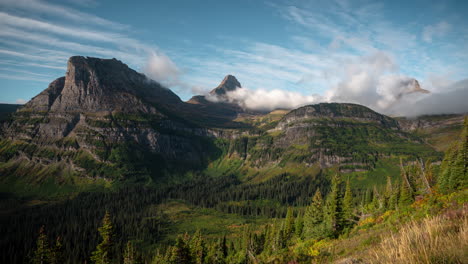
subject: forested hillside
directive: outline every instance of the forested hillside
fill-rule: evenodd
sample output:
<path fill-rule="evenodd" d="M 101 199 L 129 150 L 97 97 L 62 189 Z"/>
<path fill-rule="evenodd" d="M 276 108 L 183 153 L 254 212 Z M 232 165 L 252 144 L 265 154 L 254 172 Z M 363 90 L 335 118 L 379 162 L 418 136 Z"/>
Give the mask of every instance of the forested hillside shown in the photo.
<path fill-rule="evenodd" d="M 356 263 L 428 263 L 422 258 L 432 258 L 437 263 L 463 263 L 466 257 L 467 152 L 467 123 L 458 116 L 423 117 L 419 120 L 395 119 L 358 104 L 340 103 L 321 103 L 290 110 L 278 110 L 268 113 L 244 109 L 230 102 L 214 102 L 200 96 L 186 102 L 158 83 L 131 69 L 120 61 L 77 56 L 69 59 L 66 76 L 56 79 L 43 91 L 8 117 L 0 127 L 0 263 L 326 263 L 337 261 Z M 234 76 L 228 76 L 212 91 L 211 96 L 225 97 L 241 85 Z M 433 227 L 437 234 L 448 234 L 448 240 L 427 233 Z M 437 251 L 438 246 L 446 248 L 443 252 Z M 414 252 L 403 255 L 395 252 Z"/>

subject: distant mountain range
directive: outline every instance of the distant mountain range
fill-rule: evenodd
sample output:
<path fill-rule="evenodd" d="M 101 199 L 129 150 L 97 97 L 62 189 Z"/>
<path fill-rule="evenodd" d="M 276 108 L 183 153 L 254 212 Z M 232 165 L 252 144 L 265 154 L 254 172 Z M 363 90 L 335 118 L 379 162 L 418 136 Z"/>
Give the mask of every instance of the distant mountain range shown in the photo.
<path fill-rule="evenodd" d="M 189 170 L 209 170 L 215 174 L 244 173 L 254 178 L 259 176 L 259 172 L 277 167 L 276 173 L 298 166 L 317 169 L 333 167 L 343 172 L 363 171 L 375 168 L 380 160 L 396 156 L 405 157 L 429 157 L 440 158 L 441 154 L 420 136 L 409 132 L 417 126 L 407 120 L 398 120 L 375 112 L 364 106 L 352 104 L 325 103 L 301 107 L 291 111 L 285 110 L 266 113 L 244 109 L 234 103 L 226 100 L 226 94 L 242 86 L 234 76 L 229 75 L 206 96 L 194 96 L 186 103 L 170 90 L 140 74 L 116 59 L 103 59 L 77 56 L 69 58 L 66 76 L 56 79 L 43 91 L 23 106 L 2 106 L 3 112 L 14 112 L 1 126 L 0 175 L 9 175 L 4 181 L 23 179 L 40 183 L 48 179 L 75 184 L 83 179 L 91 182 L 95 179 L 153 181 L 168 174 L 182 174 Z"/>

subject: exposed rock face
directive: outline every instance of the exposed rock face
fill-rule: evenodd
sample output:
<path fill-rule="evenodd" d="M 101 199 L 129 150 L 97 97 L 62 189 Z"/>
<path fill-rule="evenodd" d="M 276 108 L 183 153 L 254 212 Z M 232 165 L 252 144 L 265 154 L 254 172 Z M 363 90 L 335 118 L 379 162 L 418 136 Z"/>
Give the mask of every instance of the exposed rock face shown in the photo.
<path fill-rule="evenodd" d="M 416 118 L 411 119 L 403 118 L 397 120 L 401 128 L 405 131 L 428 130 L 444 128 L 456 125 L 462 124 L 464 119 L 464 115 L 458 115 L 455 114 L 451 115 L 443 115 L 423 116 Z"/>
<path fill-rule="evenodd" d="M 62 162 L 65 166 L 88 176 L 98 174 L 128 164 L 112 175 L 129 172 L 152 174 L 150 167 L 168 164 L 175 167 L 186 168 L 203 165 L 224 151 L 227 157 L 240 157 L 253 166 L 291 162 L 327 167 L 345 163 L 343 170 L 358 170 L 368 168 L 378 156 L 392 152 L 384 147 L 407 140 L 394 119 L 377 113 L 366 107 L 353 104 L 320 104 L 301 107 L 288 113 L 279 120 L 271 121 L 265 128 L 249 129 L 255 125 L 232 122 L 239 114 L 256 117 L 259 113 L 246 111 L 235 104 L 224 102 L 212 102 L 203 96 L 195 96 L 187 103 L 182 102 L 177 95 L 119 61 L 85 57 L 70 57 L 66 75 L 53 81 L 46 89 L 17 111 L 9 122 L 2 126 L 1 137 L 8 139 L 15 156 L 8 155 L 8 159 L 27 160 L 35 164 Z M 241 86 L 234 76 L 228 75 L 219 86 L 212 91 L 210 96 L 222 97 Z M 221 138 L 225 148 L 213 150 L 215 137 Z M 144 161 L 148 162 L 136 168 L 130 166 Z M 368 145 L 376 146 L 369 155 Z M 16 142 L 20 142 L 21 149 L 16 146 Z M 6 156 L 0 156 L 0 162 Z"/>
<path fill-rule="evenodd" d="M 231 152 L 236 156 L 243 158 L 255 166 L 261 167 L 267 164 L 275 164 L 300 163 L 310 166 L 318 164 L 322 168 L 337 166 L 343 172 L 367 170 L 373 167 L 378 159 L 394 152 L 412 154 L 410 148 L 423 143 L 403 132 L 399 127 L 397 121 L 389 117 L 379 114 L 364 106 L 353 104 L 324 103 L 320 104 L 305 106 L 287 113 L 268 133 L 256 137 L 242 138 L 237 139 Z"/>
<path fill-rule="evenodd" d="M 142 102 L 140 98 L 144 98 L 150 102 L 155 102 L 165 104 L 172 104 L 181 102 L 177 95 L 141 74 L 131 69 L 126 65 L 115 59 L 101 59 L 77 56 L 69 58 L 66 76 L 59 78 L 50 84 L 48 88 L 30 101 L 25 107 L 37 111 L 68 112 L 92 112 L 105 111 L 140 112 L 149 113 L 156 111 Z"/>
<path fill-rule="evenodd" d="M 239 114 L 243 114 L 246 113 L 255 115 L 261 113 L 254 111 L 249 111 L 248 109 L 244 109 L 237 104 L 227 100 L 226 93 L 230 92 L 242 87 L 238 80 L 233 75 L 227 75 L 218 86 L 211 91 L 208 96 L 200 95 L 194 96 L 186 103 L 196 106 L 196 109 L 200 109 L 202 111 L 215 114 L 221 118 L 229 119 L 233 119 L 237 118 Z"/>
<path fill-rule="evenodd" d="M 116 59 L 103 59 L 84 57 L 70 57 L 66 75 L 54 81 L 46 89 L 17 111 L 13 116 L 13 121 L 2 126 L 2 136 L 11 140 L 22 140 L 30 144 L 57 148 L 58 152 L 63 151 L 63 141 L 75 141 L 72 151 L 88 151 L 98 160 L 105 162 L 112 149 L 122 144 L 139 146 L 138 148 L 158 155 L 167 160 L 175 160 L 192 164 L 200 164 L 207 155 L 202 142 L 193 138 L 195 136 L 212 136 L 210 130 L 201 128 L 188 123 L 183 117 L 178 116 L 174 113 L 180 109 L 182 115 L 191 111 L 172 91 L 138 73 Z"/>
<path fill-rule="evenodd" d="M 218 96 L 222 97 L 226 95 L 227 92 L 233 91 L 237 89 L 242 87 L 238 80 L 234 76 L 230 75 L 227 75 L 220 84 L 219 86 L 214 89 L 210 92 L 210 95 L 214 96 Z"/>

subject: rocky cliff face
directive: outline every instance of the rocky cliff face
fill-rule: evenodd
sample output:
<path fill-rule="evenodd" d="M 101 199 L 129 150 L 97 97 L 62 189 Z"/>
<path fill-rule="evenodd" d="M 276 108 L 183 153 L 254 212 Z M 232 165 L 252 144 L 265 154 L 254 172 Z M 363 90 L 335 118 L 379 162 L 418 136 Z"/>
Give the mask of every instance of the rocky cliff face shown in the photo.
<path fill-rule="evenodd" d="M 242 87 L 238 80 L 234 76 L 230 75 L 227 75 L 222 81 L 219 86 L 214 89 L 210 92 L 210 95 L 214 96 L 218 96 L 222 97 L 226 95 L 227 92 L 230 92 Z"/>
<path fill-rule="evenodd" d="M 289 163 L 313 165 L 318 164 L 322 167 L 340 166 L 342 170 L 358 170 L 370 168 L 379 157 L 399 153 L 406 153 L 406 147 L 422 144 L 403 132 L 395 120 L 359 105 L 330 103 L 306 106 L 289 112 L 279 120 L 269 121 L 261 126 L 233 121 L 240 114 L 261 119 L 261 113 L 250 113 L 234 104 L 208 101 L 204 96 L 196 96 L 187 103 L 181 101 L 177 95 L 119 61 L 84 57 L 72 57 L 69 61 L 66 75 L 52 82 L 46 89 L 17 111 L 9 122 L 2 125 L 0 148 L 0 173 L 14 175 L 20 170 L 26 174 L 34 169 L 43 171 L 54 164 L 61 164 L 59 172 L 68 170 L 83 176 L 100 176 L 108 178 L 124 175 L 153 175 L 158 172 L 182 169 L 201 168 L 216 158 L 239 158 L 245 161 L 245 165 L 258 167 Z M 211 96 L 222 97 L 241 86 L 235 77 L 228 75 L 219 86 L 211 92 Z"/>
<path fill-rule="evenodd" d="M 337 166 L 344 172 L 366 170 L 373 168 L 377 160 L 394 154 L 415 155 L 414 147 L 419 147 L 420 155 L 432 155 L 432 150 L 419 139 L 401 130 L 397 122 L 392 118 L 379 114 L 364 106 L 353 104 L 323 103 L 321 104 L 305 106 L 289 112 L 267 133 L 256 136 L 238 138 L 231 147 L 232 155 L 239 157 L 254 165 L 260 167 L 275 164 L 285 165 L 289 163 L 298 163 L 309 166 L 318 164 L 322 168 Z"/>
<path fill-rule="evenodd" d="M 2 137 L 10 142 L 20 141 L 27 149 L 17 151 L 17 156 L 43 163 L 53 162 L 50 157 L 40 157 L 36 152 L 43 148 L 47 148 L 54 153 L 54 157 L 62 157 L 75 168 L 84 166 L 76 158 L 83 153 L 91 157 L 96 164 L 108 164 L 120 161 L 111 155 L 118 150 L 120 156 L 147 152 L 154 157 L 158 157 L 159 162 L 168 164 L 174 161 L 191 166 L 200 166 L 210 154 L 206 149 L 204 137 L 213 137 L 216 133 L 186 121 L 184 115 L 190 111 L 177 95 L 141 74 L 134 71 L 119 61 L 85 57 L 70 57 L 66 75 L 54 81 L 47 88 L 14 114 L 11 121 L 2 126 Z M 177 114 L 179 108 L 181 113 Z"/>
<path fill-rule="evenodd" d="M 421 130 L 423 131 L 428 130 L 440 129 L 448 127 L 455 125 L 461 125 L 464 119 L 464 115 L 460 114 L 461 115 L 452 114 L 454 115 L 441 115 L 423 116 L 416 118 L 409 119 L 405 118 L 399 118 L 398 121 L 400 127 L 405 131 L 409 131 L 409 132 Z"/>

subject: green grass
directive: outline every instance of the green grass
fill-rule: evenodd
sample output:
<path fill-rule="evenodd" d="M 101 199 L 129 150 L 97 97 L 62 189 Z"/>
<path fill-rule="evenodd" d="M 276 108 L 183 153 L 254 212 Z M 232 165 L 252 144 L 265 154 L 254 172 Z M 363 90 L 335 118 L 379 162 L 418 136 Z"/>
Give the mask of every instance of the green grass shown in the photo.
<path fill-rule="evenodd" d="M 246 225 L 248 225 L 255 228 L 263 224 L 268 223 L 271 219 L 263 217 L 248 217 L 232 214 L 222 213 L 213 209 L 199 208 L 188 205 L 182 201 L 176 200 L 172 200 L 157 206 L 156 209 L 163 212 L 171 223 L 168 235 L 165 239 L 165 241 L 170 243 L 180 234 L 186 233 L 191 234 L 198 230 L 201 230 L 204 236 L 209 239 L 219 238 L 225 235 L 232 237 L 238 236 Z"/>
<path fill-rule="evenodd" d="M 368 171 L 354 172 L 349 173 L 344 175 L 344 177 L 349 178 L 353 189 L 362 189 L 371 188 L 375 185 L 376 186 L 384 186 L 388 175 L 394 180 L 398 177 L 400 172 L 399 163 L 399 159 L 393 158 L 389 158 L 380 160 L 376 163 L 376 167 L 373 169 Z"/>

